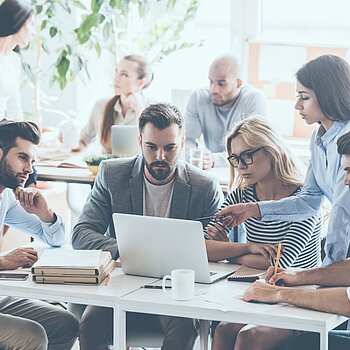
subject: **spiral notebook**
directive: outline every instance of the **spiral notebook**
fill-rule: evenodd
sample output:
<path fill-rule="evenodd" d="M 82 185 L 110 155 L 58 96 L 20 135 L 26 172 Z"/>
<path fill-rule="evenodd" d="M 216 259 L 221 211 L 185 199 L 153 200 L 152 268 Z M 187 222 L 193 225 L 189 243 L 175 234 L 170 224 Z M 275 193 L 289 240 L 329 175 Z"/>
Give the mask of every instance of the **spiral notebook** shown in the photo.
<path fill-rule="evenodd" d="M 266 270 L 264 270 L 252 268 L 242 265 L 239 269 L 230 276 L 228 277 L 228 281 L 245 282 L 253 282 L 261 278 L 265 274 Z"/>

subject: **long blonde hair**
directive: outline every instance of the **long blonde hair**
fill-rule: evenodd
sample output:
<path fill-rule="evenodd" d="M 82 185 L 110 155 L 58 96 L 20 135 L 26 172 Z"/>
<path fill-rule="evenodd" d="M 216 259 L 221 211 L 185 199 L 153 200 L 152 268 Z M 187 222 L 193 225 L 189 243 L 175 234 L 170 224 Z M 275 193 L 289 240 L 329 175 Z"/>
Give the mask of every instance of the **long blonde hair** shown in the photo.
<path fill-rule="evenodd" d="M 281 183 L 285 185 L 296 185 L 298 187 L 302 185 L 304 176 L 301 163 L 291 152 L 289 148 L 277 131 L 273 128 L 267 120 L 259 116 L 251 116 L 236 124 L 226 137 L 226 150 L 229 155 L 231 152 L 231 148 L 232 140 L 238 136 L 241 136 L 244 141 L 249 147 L 254 148 L 264 147 L 262 148 L 270 157 L 272 166 L 272 170 L 276 179 Z M 234 187 L 243 188 L 248 186 L 243 177 L 238 174 L 235 182 L 236 173 L 234 167 L 230 164 L 230 173 L 229 188 L 231 191 Z"/>

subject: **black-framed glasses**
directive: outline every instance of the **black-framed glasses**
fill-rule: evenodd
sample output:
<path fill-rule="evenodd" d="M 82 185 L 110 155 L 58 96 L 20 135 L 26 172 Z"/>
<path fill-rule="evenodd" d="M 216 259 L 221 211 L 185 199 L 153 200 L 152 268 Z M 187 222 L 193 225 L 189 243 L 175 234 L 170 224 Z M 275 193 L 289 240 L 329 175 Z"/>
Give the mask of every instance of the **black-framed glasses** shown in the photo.
<path fill-rule="evenodd" d="M 254 150 L 243 152 L 239 155 L 231 155 L 228 157 L 227 158 L 229 162 L 233 167 L 237 167 L 239 166 L 239 162 L 241 162 L 244 167 L 253 163 L 253 155 L 257 152 L 263 148 L 264 147 L 260 147 Z"/>

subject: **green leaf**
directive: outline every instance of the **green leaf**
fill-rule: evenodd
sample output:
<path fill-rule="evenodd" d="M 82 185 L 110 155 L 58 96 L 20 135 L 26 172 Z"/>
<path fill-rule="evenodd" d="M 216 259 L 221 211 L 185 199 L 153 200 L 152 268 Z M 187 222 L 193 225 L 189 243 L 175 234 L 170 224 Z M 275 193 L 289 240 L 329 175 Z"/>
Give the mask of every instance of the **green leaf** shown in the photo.
<path fill-rule="evenodd" d="M 98 13 L 100 10 L 101 6 L 103 2 L 102 0 L 92 0 L 91 3 L 91 8 L 94 13 Z"/>
<path fill-rule="evenodd" d="M 109 2 L 111 7 L 115 9 L 121 10 L 122 7 L 121 4 L 120 0 L 110 0 L 110 2 Z"/>
<path fill-rule="evenodd" d="M 41 13 L 43 9 L 43 6 L 41 5 L 36 5 L 35 7 L 35 11 L 37 15 Z"/>
<path fill-rule="evenodd" d="M 102 55 L 101 54 L 101 47 L 99 43 L 97 42 L 95 45 L 95 49 L 98 56 Z"/>
<path fill-rule="evenodd" d="M 82 35 L 81 36 L 79 33 L 78 38 L 79 43 L 83 45 L 84 44 L 90 39 L 91 34 L 89 32 L 87 33 L 86 33 Z"/>
<path fill-rule="evenodd" d="M 64 89 L 67 84 L 67 79 L 64 77 L 62 77 L 56 80 L 59 82 L 59 86 L 61 90 L 65 90 Z"/>
<path fill-rule="evenodd" d="M 98 14 L 97 16 L 97 20 L 98 24 L 102 24 L 105 19 L 105 16 L 101 14 Z"/>
<path fill-rule="evenodd" d="M 90 14 L 92 15 L 88 15 L 83 21 L 81 25 L 78 30 L 79 32 L 79 34 L 83 35 L 90 31 L 92 27 L 96 26 L 97 22 L 97 15 L 95 14 Z"/>
<path fill-rule="evenodd" d="M 84 10 L 86 10 L 87 9 L 85 5 L 81 2 L 77 0 L 74 0 L 74 5 L 78 8 Z"/>
<path fill-rule="evenodd" d="M 70 14 L 71 13 L 71 9 L 69 5 L 69 2 L 63 1 L 61 2 L 59 2 L 59 4 L 64 10 Z"/>
<path fill-rule="evenodd" d="M 60 59 L 57 64 L 57 71 L 58 73 L 60 78 L 65 77 L 70 65 L 70 62 L 65 55 L 62 55 Z"/>
<path fill-rule="evenodd" d="M 43 20 L 41 24 L 40 29 L 41 30 L 45 29 L 45 28 L 47 25 L 48 21 L 47 20 Z"/>
<path fill-rule="evenodd" d="M 56 27 L 51 27 L 49 31 L 50 36 L 52 39 L 55 35 L 56 37 L 56 35 L 58 31 Z"/>
<path fill-rule="evenodd" d="M 50 53 L 49 49 L 46 43 L 44 42 L 42 42 L 41 45 L 42 49 L 48 54 Z"/>
<path fill-rule="evenodd" d="M 106 22 L 103 28 L 103 38 L 104 40 L 108 40 L 110 36 L 111 32 L 111 24 L 110 22 Z"/>
<path fill-rule="evenodd" d="M 32 70 L 30 65 L 27 63 L 22 62 L 22 69 L 27 77 L 28 77 L 31 82 L 34 82 L 34 74 Z"/>

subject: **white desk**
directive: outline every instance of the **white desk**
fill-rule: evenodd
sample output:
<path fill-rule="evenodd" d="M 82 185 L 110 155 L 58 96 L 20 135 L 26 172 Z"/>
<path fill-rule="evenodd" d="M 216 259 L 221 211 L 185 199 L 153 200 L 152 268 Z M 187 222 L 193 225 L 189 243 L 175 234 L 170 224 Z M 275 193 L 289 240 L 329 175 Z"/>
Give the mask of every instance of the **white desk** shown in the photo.
<path fill-rule="evenodd" d="M 95 180 L 95 176 L 88 169 L 80 168 L 69 168 L 57 167 L 41 166 L 37 165 L 36 168 L 38 175 L 38 180 L 43 181 L 57 181 L 69 183 L 73 183 L 88 184 L 92 186 Z M 220 167 L 218 168 L 213 168 L 206 170 L 207 173 L 213 176 L 218 178 L 221 188 L 225 191 L 227 191 L 229 175 L 229 167 Z"/>
<path fill-rule="evenodd" d="M 123 297 L 119 301 L 119 318 L 118 329 L 116 330 L 117 338 L 117 349 L 121 350 L 125 349 L 125 322 L 126 312 L 137 312 L 194 318 L 205 320 L 216 320 L 251 324 L 282 328 L 316 332 L 320 333 L 321 337 L 320 350 L 328 350 L 328 332 L 346 320 L 346 318 L 341 316 L 293 307 L 280 304 L 272 305 L 260 303 L 246 303 L 241 298 L 244 291 L 250 284 L 246 283 L 221 281 L 212 285 L 196 285 L 196 295 L 194 300 L 182 302 L 173 300 L 161 290 L 151 289 L 141 289 Z"/>
<path fill-rule="evenodd" d="M 71 168 L 40 166 L 35 166 L 38 174 L 38 180 L 43 181 L 56 181 L 69 183 L 73 183 L 88 184 L 92 186 L 95 180 L 95 176 L 88 169 L 80 168 Z"/>
<path fill-rule="evenodd" d="M 281 304 L 271 305 L 259 303 L 246 303 L 241 298 L 244 291 L 250 284 L 244 283 L 223 281 L 210 285 L 196 284 L 196 295 L 193 300 L 182 302 L 172 300 L 170 296 L 157 289 L 139 289 L 143 284 L 158 283 L 156 279 L 124 275 L 118 267 L 113 271 L 109 285 L 91 286 L 65 285 L 53 285 L 35 284 L 29 279 L 25 281 L 0 281 L 0 295 L 36 299 L 62 301 L 90 305 L 109 307 L 114 308 L 114 338 L 116 343 L 114 348 L 118 350 L 125 350 L 126 338 L 126 312 L 135 312 L 194 318 L 205 320 L 216 320 L 261 325 L 280 328 L 317 332 L 321 335 L 320 350 L 328 350 L 328 331 L 347 320 L 341 316 L 293 307 Z M 205 349 L 206 343 L 201 341 L 202 349 Z"/>
<path fill-rule="evenodd" d="M 31 281 L 31 274 L 27 281 L 8 281 L 0 280 L 0 295 L 22 298 L 60 301 L 86 305 L 92 305 L 114 308 L 114 325 L 118 324 L 119 320 L 118 305 L 118 301 L 121 297 L 125 296 L 134 291 L 139 289 L 143 285 L 152 283 L 157 280 L 153 278 L 131 276 L 127 276 L 123 274 L 120 268 L 116 268 L 111 275 L 110 283 L 105 287 L 104 282 L 99 286 L 63 285 L 36 284 Z M 117 327 L 114 327 L 114 340 L 117 336 L 116 331 Z"/>

